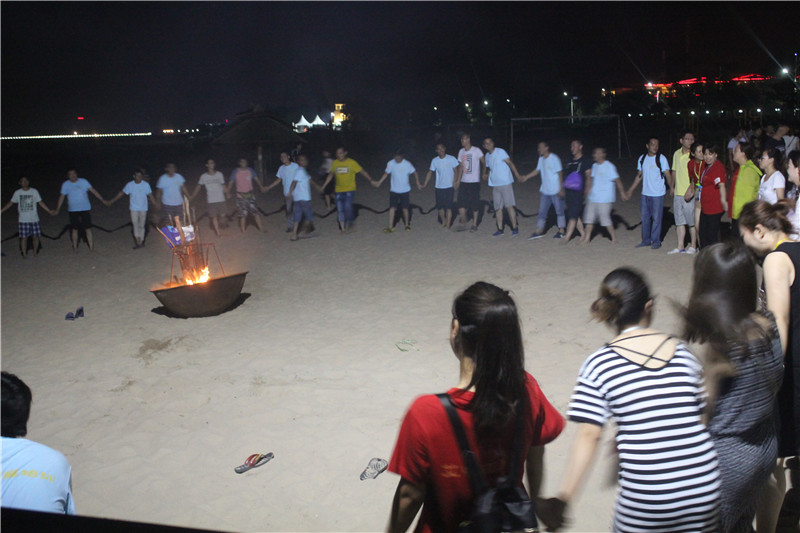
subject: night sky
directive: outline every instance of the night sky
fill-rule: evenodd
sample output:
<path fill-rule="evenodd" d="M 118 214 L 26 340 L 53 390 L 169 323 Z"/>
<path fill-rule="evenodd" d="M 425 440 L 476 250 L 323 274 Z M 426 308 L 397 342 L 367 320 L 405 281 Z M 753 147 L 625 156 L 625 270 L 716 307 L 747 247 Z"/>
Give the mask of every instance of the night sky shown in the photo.
<path fill-rule="evenodd" d="M 800 19 L 800 2 L 715 2 L 711 3 L 645 2 L 410 2 L 404 3 L 302 2 L 131 2 L 2 2 L 2 135 L 60 133 L 72 130 L 79 115 L 99 131 L 155 131 L 168 127 L 188 127 L 207 121 L 222 121 L 256 104 L 275 110 L 301 109 L 309 120 L 340 102 L 388 111 L 440 105 L 446 101 L 551 101 L 565 90 L 587 99 L 602 87 L 675 80 L 685 77 L 779 72 L 778 62 L 789 66 L 800 46 L 795 23 Z"/>

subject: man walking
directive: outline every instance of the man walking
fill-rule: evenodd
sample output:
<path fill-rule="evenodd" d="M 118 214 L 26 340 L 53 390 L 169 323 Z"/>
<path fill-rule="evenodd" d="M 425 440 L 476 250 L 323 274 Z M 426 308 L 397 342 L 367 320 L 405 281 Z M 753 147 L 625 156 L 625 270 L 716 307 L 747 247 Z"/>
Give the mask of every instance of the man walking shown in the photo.
<path fill-rule="evenodd" d="M 478 212 L 480 208 L 480 179 L 484 172 L 485 161 L 483 153 L 480 148 L 471 145 L 471 136 L 465 133 L 461 137 L 462 147 L 459 151 L 457 159 L 459 163 L 454 181 L 454 188 L 458 190 L 459 218 L 459 229 L 466 229 L 467 213 L 471 211 L 473 215 L 472 224 L 470 228 L 471 233 L 477 231 L 478 225 Z"/>
<path fill-rule="evenodd" d="M 487 137 L 482 145 L 487 152 L 484 156 L 487 168 L 486 177 L 490 187 L 492 187 L 493 202 L 496 215 L 498 230 L 491 236 L 496 237 L 504 235 L 504 229 L 503 208 L 507 210 L 512 230 L 511 236 L 518 236 L 518 228 L 515 207 L 515 199 L 513 189 L 514 176 L 520 181 L 520 176 L 514 164 L 505 150 L 495 146 L 493 139 Z"/>

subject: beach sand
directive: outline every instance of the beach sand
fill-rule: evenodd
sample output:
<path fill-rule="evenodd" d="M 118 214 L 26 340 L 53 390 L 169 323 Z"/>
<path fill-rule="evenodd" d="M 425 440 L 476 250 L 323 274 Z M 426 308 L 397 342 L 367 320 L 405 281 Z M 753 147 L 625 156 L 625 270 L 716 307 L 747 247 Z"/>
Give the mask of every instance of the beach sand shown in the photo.
<path fill-rule="evenodd" d="M 315 219 L 319 237 L 289 242 L 281 213 L 264 218 L 266 235 L 250 226 L 242 236 L 234 219 L 221 238 L 214 237 L 205 218 L 198 223 L 205 241 L 214 242 L 227 274 L 248 270 L 242 305 L 217 317 L 177 319 L 155 312 L 161 305 L 149 291 L 169 278 L 171 255 L 160 235 L 151 230 L 145 249 L 133 250 L 129 227 L 108 233 L 95 229 L 95 251 L 72 252 L 67 233 L 57 240 L 44 239 L 41 255 L 22 260 L 15 237 L 2 244 L 2 368 L 21 377 L 33 389 L 34 399 L 28 437 L 62 451 L 72 465 L 74 497 L 79 514 L 229 531 L 377 531 L 385 529 L 398 476 L 387 471 L 372 481 L 358 479 L 371 457 L 390 459 L 403 413 L 417 395 L 444 391 L 458 382 L 458 364 L 447 343 L 453 296 L 475 280 L 487 280 L 512 291 L 521 311 L 527 366 L 555 407 L 564 414 L 581 362 L 613 335 L 604 325 L 590 322 L 588 309 L 605 274 L 623 264 L 644 270 L 656 295 L 655 327 L 674 332 L 680 328 L 669 299 L 684 301 L 688 294 L 693 257 L 665 253 L 674 246 L 674 228 L 660 250 L 634 249 L 641 231 L 618 226 L 619 246 L 598 235 L 590 246 L 564 245 L 549 234 L 536 242 L 525 239 L 535 228 L 538 180 L 515 186 L 521 216 L 519 237 L 490 238 L 496 223 L 488 214 L 477 233 L 441 230 L 434 215 L 414 211 L 411 232 L 385 233 L 388 186 L 376 190 L 360 181 L 356 201 L 378 212 L 362 209 L 353 233 L 340 235 L 334 215 Z M 597 463 L 572 509 L 571 531 L 609 531 L 613 510 L 613 428 L 606 428 Z M 543 496 L 556 495 L 576 428 L 572 424 L 547 448 Z M 107 209 L 93 200 L 95 225 L 114 229 L 128 222 L 127 198 Z M 233 469 L 256 452 L 274 452 L 273 461 L 239 476 Z M 630 226 L 639 223 L 638 195 L 629 202 L 617 202 L 617 212 Z M 57 219 L 42 214 L 44 232 L 55 236 L 67 222 L 64 211 Z M 412 202 L 429 210 L 434 201 L 432 187 L 411 193 Z M 271 213 L 283 204 L 275 191 L 258 203 Z M 64 314 L 83 305 L 86 318 L 66 322 Z M 5 214 L 4 237 L 12 231 L 17 215 Z M 315 211 L 322 214 L 325 205 L 315 196 Z M 205 211 L 204 200 L 198 201 L 198 215 Z"/>

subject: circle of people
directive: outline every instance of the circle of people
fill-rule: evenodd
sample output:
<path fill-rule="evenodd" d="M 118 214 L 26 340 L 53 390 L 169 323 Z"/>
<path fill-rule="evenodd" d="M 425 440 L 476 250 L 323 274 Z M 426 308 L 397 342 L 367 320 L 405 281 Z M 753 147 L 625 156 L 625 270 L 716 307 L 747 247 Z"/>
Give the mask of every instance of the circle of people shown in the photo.
<path fill-rule="evenodd" d="M 136 249 L 144 245 L 148 200 L 162 211 L 162 223 L 170 224 L 184 213 L 184 197 L 193 200 L 204 186 L 207 194 L 208 214 L 215 233 L 220 236 L 220 217 L 227 214 L 227 200 L 234 188 L 240 230 L 245 232 L 247 216 L 252 216 L 259 231 L 264 231 L 254 194 L 256 186 L 263 194 L 281 184 L 285 199 L 286 231 L 295 242 L 303 219 L 313 232 L 312 186 L 322 193 L 330 210 L 334 198 L 340 232 L 347 233 L 353 225 L 357 174 L 377 188 L 390 177 L 389 223 L 383 232 L 394 233 L 397 210 L 401 213 L 406 231 L 410 231 L 410 178 L 413 174 L 418 189 L 424 189 L 435 173 L 435 206 L 442 228 L 452 228 L 456 190 L 458 194 L 458 221 L 454 229 L 478 231 L 481 180 L 489 182 L 497 227 L 492 237 L 505 236 L 504 210 L 507 214 L 512 237 L 519 235 L 513 181 L 524 182 L 537 176 L 541 179 L 539 207 L 536 229 L 527 239 L 542 239 L 550 207 L 555 210 L 557 230 L 553 237 L 569 243 L 577 229 L 580 244 L 590 243 L 596 222 L 607 231 L 612 244 L 618 243 L 611 213 L 617 194 L 627 202 L 641 182 L 641 241 L 636 247 L 661 248 L 664 199 L 669 189 L 676 226 L 677 245 L 669 254 L 695 254 L 700 247 L 719 242 L 722 215 L 728 213 L 735 235 L 741 207 L 756 197 L 774 203 L 786 197 L 787 179 L 781 171 L 784 153 L 797 144 L 797 137 L 787 137 L 788 126 L 779 125 L 775 133 L 756 143 L 764 146 L 760 152 L 741 129 L 728 145 L 728 170 L 720 159 L 722 151 L 715 143 L 701 144 L 690 129 L 683 132 L 671 164 L 659 151 L 660 141 L 654 136 L 647 141 L 646 152 L 637 159 L 637 174 L 631 186 L 625 191 L 615 165 L 606 159 L 606 148 L 596 147 L 591 157 L 584 155 L 582 140 L 570 141 L 571 158 L 565 167 L 546 141 L 538 142 L 538 166 L 528 174 L 521 175 L 507 152 L 487 137 L 483 142 L 485 152 L 473 145 L 470 134 L 463 134 L 457 158 L 447 154 L 445 143 L 438 143 L 423 184 L 414 166 L 398 151 L 377 181 L 340 146 L 334 161 L 326 151 L 320 173 L 324 182 L 319 186 L 308 173 L 309 158 L 299 149 L 279 154 L 281 162 L 274 182 L 265 186 L 243 157 L 227 182 L 212 158 L 206 161 L 206 170 L 191 193 L 173 163 L 168 164 L 156 184 L 156 197 L 142 169 L 135 170 L 133 178 L 117 195 L 108 201 L 72 168 L 62 186 L 56 209 L 50 210 L 25 176 L 19 180 L 20 187 L 1 211 L 18 204 L 20 242 L 23 258 L 28 251 L 24 242 L 32 236 L 34 253 L 38 252 L 40 231 L 37 205 L 55 217 L 67 199 L 73 249 L 77 251 L 79 232 L 84 231 L 89 248 L 93 249 L 89 192 L 108 206 L 128 194 Z M 800 210 L 789 211 L 796 234 L 800 229 Z M 793 197 L 800 182 L 789 170 L 789 183 L 794 184 Z"/>

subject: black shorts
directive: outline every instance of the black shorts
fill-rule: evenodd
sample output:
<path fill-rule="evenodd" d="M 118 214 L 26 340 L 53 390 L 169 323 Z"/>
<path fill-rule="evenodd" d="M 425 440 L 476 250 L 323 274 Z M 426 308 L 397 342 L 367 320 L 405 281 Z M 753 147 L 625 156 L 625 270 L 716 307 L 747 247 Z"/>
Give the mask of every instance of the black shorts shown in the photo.
<path fill-rule="evenodd" d="M 451 188 L 435 189 L 435 193 L 436 209 L 452 209 L 453 203 L 454 190 L 451 186 Z"/>
<path fill-rule="evenodd" d="M 582 215 L 584 207 L 584 201 L 583 203 L 584 196 L 581 191 L 575 191 L 566 189 L 565 192 L 565 198 L 566 214 L 568 219 L 579 219 Z"/>
<path fill-rule="evenodd" d="M 70 224 L 73 229 L 90 229 L 92 226 L 91 216 L 90 211 L 70 211 L 69 214 L 69 218 Z"/>
<path fill-rule="evenodd" d="M 402 193 L 398 193 L 390 192 L 389 206 L 392 207 L 398 206 L 402 209 L 408 209 L 410 205 L 410 192 Z"/>
<path fill-rule="evenodd" d="M 480 211 L 480 182 L 464 183 L 463 181 L 460 185 L 458 199 L 459 207 L 467 210 L 468 211 Z"/>

